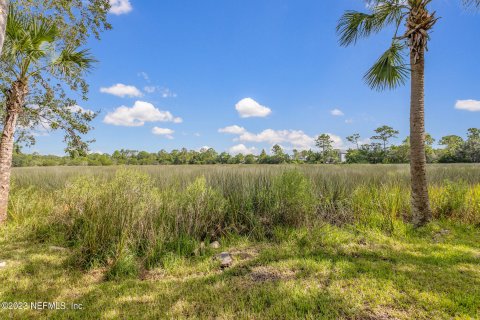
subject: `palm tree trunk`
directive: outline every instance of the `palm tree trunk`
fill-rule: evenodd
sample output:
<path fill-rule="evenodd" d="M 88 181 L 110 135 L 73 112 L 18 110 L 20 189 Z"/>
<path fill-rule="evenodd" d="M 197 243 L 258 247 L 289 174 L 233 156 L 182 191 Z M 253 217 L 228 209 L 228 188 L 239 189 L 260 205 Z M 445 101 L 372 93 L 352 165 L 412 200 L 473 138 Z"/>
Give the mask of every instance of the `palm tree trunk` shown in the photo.
<path fill-rule="evenodd" d="M 416 58 L 411 52 L 411 98 L 410 121 L 410 140 L 411 145 L 410 162 L 412 202 L 412 216 L 414 225 L 418 227 L 427 223 L 432 217 L 429 200 L 426 170 L 425 136 L 424 101 L 424 49 L 419 49 Z"/>
<path fill-rule="evenodd" d="M 6 27 L 7 23 L 8 11 L 8 0 L 0 0 L 0 55 L 2 54 L 3 46 L 5 38 Z"/>
<path fill-rule="evenodd" d="M 6 110 L 6 114 L 3 131 L 0 142 L 0 225 L 6 221 L 7 217 L 8 202 L 10 187 L 10 182 L 12 159 L 14 144 L 14 136 L 18 117 L 24 104 L 25 98 L 28 92 L 28 88 L 26 83 L 21 81 L 17 81 L 13 83 L 11 90 L 7 93 Z"/>

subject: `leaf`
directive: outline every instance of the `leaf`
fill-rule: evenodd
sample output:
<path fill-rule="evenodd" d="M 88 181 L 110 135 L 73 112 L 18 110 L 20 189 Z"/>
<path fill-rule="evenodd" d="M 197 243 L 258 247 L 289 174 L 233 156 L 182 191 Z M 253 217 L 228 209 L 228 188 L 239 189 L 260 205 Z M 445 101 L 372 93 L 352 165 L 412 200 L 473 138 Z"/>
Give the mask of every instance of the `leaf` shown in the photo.
<path fill-rule="evenodd" d="M 382 55 L 369 70 L 364 77 L 365 82 L 373 89 L 379 90 L 381 91 L 387 89 L 393 89 L 399 86 L 404 85 L 409 75 L 409 68 L 405 65 L 402 53 L 404 46 L 397 42 L 393 42 L 390 48 L 382 54 Z"/>

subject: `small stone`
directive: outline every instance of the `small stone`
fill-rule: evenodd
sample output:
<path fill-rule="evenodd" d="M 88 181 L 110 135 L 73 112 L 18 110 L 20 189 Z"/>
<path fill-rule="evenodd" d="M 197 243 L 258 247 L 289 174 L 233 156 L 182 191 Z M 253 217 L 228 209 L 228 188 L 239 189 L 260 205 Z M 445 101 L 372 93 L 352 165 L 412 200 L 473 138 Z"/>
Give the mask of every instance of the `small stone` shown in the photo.
<path fill-rule="evenodd" d="M 211 248 L 216 249 L 220 248 L 220 243 L 217 241 L 215 241 L 211 243 L 210 246 Z"/>
<path fill-rule="evenodd" d="M 66 251 L 67 249 L 62 247 L 54 246 L 50 246 L 50 248 L 49 246 L 50 250 L 55 251 Z"/>
<path fill-rule="evenodd" d="M 233 263 L 233 259 L 230 253 L 227 252 L 223 252 L 216 256 L 216 257 L 221 263 L 221 267 L 222 269 L 230 267 Z"/>
<path fill-rule="evenodd" d="M 0 268 L 5 268 L 7 265 L 6 261 L 0 261 Z"/>

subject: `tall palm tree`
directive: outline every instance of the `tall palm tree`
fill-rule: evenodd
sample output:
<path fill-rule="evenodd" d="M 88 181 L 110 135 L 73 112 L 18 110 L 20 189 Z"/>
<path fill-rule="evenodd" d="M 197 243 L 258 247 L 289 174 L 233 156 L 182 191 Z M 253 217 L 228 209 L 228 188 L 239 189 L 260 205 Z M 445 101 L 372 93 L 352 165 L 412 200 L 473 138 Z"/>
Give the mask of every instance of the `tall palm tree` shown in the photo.
<path fill-rule="evenodd" d="M 4 116 L 3 130 L 0 140 L 0 224 L 6 220 L 8 203 L 14 137 L 18 119 L 26 107 L 26 100 L 29 93 L 30 82 L 43 81 L 41 76 L 46 74 L 55 75 L 71 75 L 88 71 L 94 61 L 90 56 L 87 50 L 80 50 L 74 47 L 64 47 L 57 51 L 63 44 L 60 32 L 51 21 L 49 21 L 20 13 L 17 9 L 11 6 L 8 16 L 5 41 L 3 51 L 2 62 L 6 68 L 5 72 L 10 78 L 10 86 L 5 92 L 5 103 L 2 107 Z"/>
<path fill-rule="evenodd" d="M 410 130 L 411 148 L 410 158 L 412 218 L 415 226 L 421 226 L 427 223 L 432 217 L 429 201 L 426 171 L 424 110 L 424 76 L 425 52 L 430 38 L 429 34 L 438 19 L 435 13 L 428 10 L 432 0 L 374 0 L 366 2 L 369 13 L 353 11 L 348 11 L 340 18 L 337 28 L 341 45 L 346 46 L 354 44 L 361 38 L 367 37 L 382 30 L 388 26 L 393 26 L 394 33 L 389 47 L 367 72 L 364 78 L 366 83 L 371 87 L 378 90 L 393 89 L 404 84 L 409 76 L 411 77 Z M 466 7 L 480 8 L 480 0 L 463 0 L 462 2 Z M 409 64 L 404 61 L 404 50 L 409 51 Z"/>

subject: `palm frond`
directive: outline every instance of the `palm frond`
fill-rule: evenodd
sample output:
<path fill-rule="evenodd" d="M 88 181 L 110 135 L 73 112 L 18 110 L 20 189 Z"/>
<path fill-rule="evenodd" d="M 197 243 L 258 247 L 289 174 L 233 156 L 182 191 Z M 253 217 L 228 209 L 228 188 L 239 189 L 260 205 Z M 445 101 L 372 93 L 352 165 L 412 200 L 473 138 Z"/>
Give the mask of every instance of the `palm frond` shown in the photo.
<path fill-rule="evenodd" d="M 361 38 L 367 37 L 374 33 L 377 33 L 386 26 L 393 23 L 399 24 L 405 15 L 405 10 L 409 8 L 399 0 L 392 0 L 388 1 L 373 1 L 370 6 L 371 10 L 370 14 L 354 11 L 346 11 L 339 20 L 337 27 L 337 32 L 340 37 L 340 44 L 343 46 L 354 44 Z"/>
<path fill-rule="evenodd" d="M 390 48 L 382 54 L 382 55 L 369 70 L 364 77 L 365 82 L 373 89 L 379 90 L 392 89 L 405 84 L 409 74 L 409 69 L 404 62 L 402 51 L 405 47 L 401 44 L 397 42 L 393 42 Z"/>
<path fill-rule="evenodd" d="M 52 65 L 55 69 L 63 75 L 69 75 L 73 73 L 81 73 L 88 72 L 93 66 L 96 61 L 87 49 L 80 49 L 72 47 L 68 47 L 61 51 L 59 55 L 54 61 Z"/>

